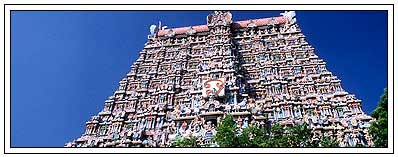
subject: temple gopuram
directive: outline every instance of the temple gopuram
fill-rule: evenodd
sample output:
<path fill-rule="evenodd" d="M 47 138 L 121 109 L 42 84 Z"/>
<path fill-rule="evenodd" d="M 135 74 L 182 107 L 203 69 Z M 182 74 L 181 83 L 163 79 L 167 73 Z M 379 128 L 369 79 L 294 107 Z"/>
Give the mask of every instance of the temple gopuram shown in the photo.
<path fill-rule="evenodd" d="M 327 70 L 325 62 L 314 53 L 314 49 L 308 42 L 297 24 L 294 11 L 284 12 L 282 16 L 241 21 L 233 21 L 230 11 L 216 11 L 207 16 L 207 24 L 170 29 L 160 25 L 152 25 L 149 32 L 148 39 L 139 55 L 138 59 L 132 64 L 128 73 L 119 83 L 118 89 L 105 101 L 103 110 L 86 122 L 86 129 L 82 136 L 71 142 L 66 143 L 65 147 L 170 147 L 177 137 L 196 136 L 202 145 L 212 144 L 212 138 L 217 134 L 216 127 L 227 114 L 231 114 L 240 130 L 252 125 L 263 127 L 277 123 L 287 127 L 307 122 L 312 131 L 314 140 L 327 136 L 337 139 L 341 147 L 373 146 L 372 137 L 368 134 L 368 129 L 373 118 L 367 115 L 361 108 L 361 101 L 344 90 L 340 80 Z"/>

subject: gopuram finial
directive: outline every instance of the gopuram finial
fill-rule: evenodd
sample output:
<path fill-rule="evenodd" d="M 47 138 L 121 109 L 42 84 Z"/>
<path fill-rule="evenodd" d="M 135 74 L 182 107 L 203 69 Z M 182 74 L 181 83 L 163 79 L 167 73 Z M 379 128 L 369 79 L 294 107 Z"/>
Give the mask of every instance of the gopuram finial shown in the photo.
<path fill-rule="evenodd" d="M 155 25 L 151 25 L 150 28 L 150 35 L 153 37 L 157 28 L 157 26 Z"/>
<path fill-rule="evenodd" d="M 295 11 L 285 11 L 284 13 L 280 13 L 280 15 L 281 15 L 288 18 L 290 24 L 291 23 L 292 24 L 296 22 L 296 17 L 295 19 L 296 14 Z"/>
<path fill-rule="evenodd" d="M 164 29 L 168 27 L 167 26 L 163 26 L 162 27 L 161 22 L 160 20 L 158 26 L 154 24 L 149 27 L 150 31 L 150 37 L 157 37 L 157 34 L 159 31 Z"/>

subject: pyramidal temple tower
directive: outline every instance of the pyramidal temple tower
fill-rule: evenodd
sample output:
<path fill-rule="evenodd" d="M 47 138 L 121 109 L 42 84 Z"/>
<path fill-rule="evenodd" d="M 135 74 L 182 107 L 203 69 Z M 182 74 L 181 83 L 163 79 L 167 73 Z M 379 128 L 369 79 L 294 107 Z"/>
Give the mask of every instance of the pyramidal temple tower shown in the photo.
<path fill-rule="evenodd" d="M 217 11 L 207 16 L 207 24 L 202 25 L 168 29 L 160 26 L 151 25 L 148 40 L 136 61 L 132 65 L 129 72 L 119 83 L 118 89 L 105 101 L 103 110 L 86 122 L 86 129 L 82 136 L 71 142 L 67 143 L 65 147 L 169 147 L 177 136 L 195 136 L 199 138 L 201 144 L 209 144 L 216 133 L 216 127 L 226 114 L 231 114 L 236 121 L 239 129 L 243 129 L 251 125 L 263 127 L 276 123 L 286 126 L 290 126 L 302 123 L 308 123 L 313 132 L 313 140 L 318 139 L 322 136 L 329 136 L 337 139 L 342 147 L 369 146 L 373 143 L 368 131 L 372 118 L 364 113 L 361 108 L 361 101 L 345 91 L 339 79 L 326 69 L 326 63 L 314 53 L 314 48 L 309 44 L 297 24 L 294 11 L 281 13 L 282 16 L 233 22 L 231 13 L 227 11 Z"/>

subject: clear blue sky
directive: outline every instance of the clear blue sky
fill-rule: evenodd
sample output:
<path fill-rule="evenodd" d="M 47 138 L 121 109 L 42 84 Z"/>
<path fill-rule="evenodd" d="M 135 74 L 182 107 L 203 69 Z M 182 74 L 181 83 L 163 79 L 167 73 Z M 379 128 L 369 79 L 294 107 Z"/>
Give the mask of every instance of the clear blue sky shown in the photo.
<path fill-rule="evenodd" d="M 118 83 L 127 73 L 131 64 L 136 60 L 139 52 L 143 48 L 151 24 L 157 24 L 159 20 L 170 27 L 177 27 L 202 24 L 206 24 L 206 17 L 211 11 L 168 12 L 150 11 L 124 11 L 108 12 L 88 11 L 84 12 L 76 11 L 33 11 L 12 11 L 11 28 L 12 43 L 11 48 L 11 146 L 16 147 L 61 147 L 67 142 L 79 137 L 84 131 L 86 122 L 91 116 L 96 114 L 103 108 L 104 100 L 116 90 Z M 298 22 L 309 42 L 315 49 L 318 56 L 327 62 L 327 68 L 342 81 L 343 88 L 350 93 L 354 93 L 359 99 L 363 100 L 363 109 L 368 113 L 374 110 L 381 94 L 387 85 L 387 12 L 376 11 L 297 11 Z M 279 16 L 280 11 L 232 11 L 234 21 L 255 18 Z"/>

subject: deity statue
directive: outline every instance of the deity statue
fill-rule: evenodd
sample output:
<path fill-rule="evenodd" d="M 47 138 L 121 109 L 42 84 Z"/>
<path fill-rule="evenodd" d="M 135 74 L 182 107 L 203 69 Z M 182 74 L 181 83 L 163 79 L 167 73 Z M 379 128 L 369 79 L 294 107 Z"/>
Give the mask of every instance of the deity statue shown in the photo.
<path fill-rule="evenodd" d="M 246 108 L 247 99 L 245 98 L 237 105 L 241 107 L 239 108 Z"/>
<path fill-rule="evenodd" d="M 157 130 L 161 129 L 163 125 L 163 117 L 159 118 L 161 117 L 157 117 L 156 120 L 156 128 L 155 126 L 156 130 Z"/>
<path fill-rule="evenodd" d="M 242 128 L 247 128 L 249 125 L 249 118 L 247 117 L 245 117 L 243 123 Z"/>

